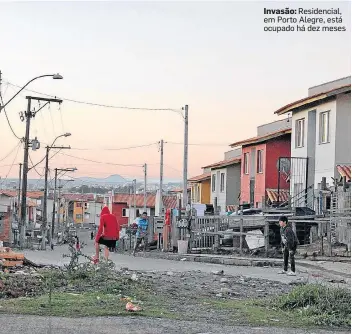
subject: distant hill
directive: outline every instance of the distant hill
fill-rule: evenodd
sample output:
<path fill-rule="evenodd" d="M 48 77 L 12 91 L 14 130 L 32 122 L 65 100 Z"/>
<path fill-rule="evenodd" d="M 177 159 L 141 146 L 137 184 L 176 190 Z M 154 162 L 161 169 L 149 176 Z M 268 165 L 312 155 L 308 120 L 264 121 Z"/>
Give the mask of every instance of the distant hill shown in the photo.
<path fill-rule="evenodd" d="M 131 182 L 134 178 L 125 178 L 118 174 L 114 174 L 104 178 L 83 177 L 75 178 L 73 182 L 68 182 L 66 187 L 75 187 L 83 185 L 92 186 L 94 185 L 99 186 L 123 186 Z M 18 187 L 18 179 L 2 179 L 0 184 L 3 189 L 14 189 Z M 28 189 L 37 189 L 44 188 L 44 178 L 40 179 L 28 179 Z M 172 179 L 164 178 L 164 186 L 169 185 L 176 186 L 180 185 L 183 181 L 176 179 Z M 158 185 L 160 180 L 156 178 L 148 178 L 147 181 L 149 185 L 153 184 Z M 137 179 L 137 181 L 139 184 L 145 181 L 141 178 Z"/>

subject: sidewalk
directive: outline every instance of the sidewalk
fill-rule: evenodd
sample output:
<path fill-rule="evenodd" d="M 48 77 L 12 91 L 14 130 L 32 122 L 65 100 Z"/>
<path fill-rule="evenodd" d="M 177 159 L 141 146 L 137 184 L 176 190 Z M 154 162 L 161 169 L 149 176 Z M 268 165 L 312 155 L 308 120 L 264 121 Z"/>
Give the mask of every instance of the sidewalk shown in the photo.
<path fill-rule="evenodd" d="M 173 260 L 176 261 L 182 261 L 199 262 L 217 264 L 240 266 L 265 267 L 281 267 L 283 262 L 282 259 L 272 258 L 265 258 L 223 255 L 205 254 L 179 254 L 153 251 L 145 253 L 145 257 L 152 258 Z M 325 272 L 335 276 L 340 276 L 346 279 L 351 279 L 351 262 L 318 261 L 300 259 L 296 261 L 296 266 Z M 137 256 L 144 256 L 143 253 L 137 253 Z"/>

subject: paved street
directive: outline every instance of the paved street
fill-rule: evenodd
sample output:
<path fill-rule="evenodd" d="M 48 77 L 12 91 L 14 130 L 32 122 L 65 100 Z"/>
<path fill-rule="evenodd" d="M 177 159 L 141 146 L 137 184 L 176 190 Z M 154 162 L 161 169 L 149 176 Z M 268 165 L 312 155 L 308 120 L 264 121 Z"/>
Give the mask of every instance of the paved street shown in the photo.
<path fill-rule="evenodd" d="M 234 327 L 214 325 L 209 323 L 190 321 L 176 321 L 164 319 L 135 317 L 116 317 L 86 318 L 63 318 L 53 317 L 53 318 L 33 316 L 22 316 L 0 315 L 1 333 L 22 334 L 85 334 L 89 333 L 100 334 L 114 334 L 118 333 L 131 334 L 166 334 L 216 334 L 220 333 L 225 334 L 279 334 L 283 333 L 290 334 L 319 334 L 334 333 L 345 334 L 350 332 L 345 332 L 321 330 L 304 330 L 277 328 L 253 327 Z"/>
<path fill-rule="evenodd" d="M 135 257 L 123 254 L 113 253 L 111 255 L 111 259 L 115 264 L 117 268 L 121 268 L 126 267 L 132 270 L 149 271 L 173 271 L 177 272 L 194 271 L 198 270 L 204 272 L 209 273 L 213 271 L 225 270 L 227 275 L 231 275 L 235 276 L 240 275 L 247 277 L 266 279 L 287 283 L 300 279 L 307 279 L 308 277 L 307 271 L 304 267 L 304 272 L 300 273 L 298 277 L 289 277 L 285 275 L 277 275 L 278 268 L 245 267 L 233 266 L 228 266 L 206 263 L 184 262 L 161 259 L 146 258 L 140 257 Z M 68 247 L 64 245 L 62 246 L 56 247 L 54 251 L 26 251 L 25 254 L 26 258 L 35 263 L 42 264 L 63 265 L 69 263 L 69 258 L 63 258 L 63 254 L 68 254 Z M 93 246 L 89 246 L 83 249 L 83 253 L 87 255 L 93 255 Z M 87 261 L 83 257 L 81 261 Z"/>
<path fill-rule="evenodd" d="M 228 266 L 199 262 L 184 262 L 162 259 L 158 259 L 138 257 L 133 257 L 127 254 L 111 253 L 111 259 L 118 268 L 126 267 L 132 270 L 149 271 L 174 271 L 180 272 L 196 270 L 209 273 L 213 271 L 225 269 L 227 275 L 231 275 L 235 276 L 240 275 L 253 278 L 259 278 L 288 283 L 299 280 L 309 280 L 309 282 L 320 281 L 328 274 L 324 272 L 324 268 L 320 271 L 310 269 L 306 267 L 297 266 L 298 277 L 289 277 L 285 275 L 277 275 L 279 268 L 267 267 L 269 268 L 260 267 Z M 69 259 L 62 256 L 69 253 L 67 245 L 55 246 L 54 252 L 50 250 L 44 251 L 25 251 L 25 254 L 28 259 L 36 263 L 41 264 L 63 265 L 69 263 Z M 94 244 L 90 237 L 90 232 L 86 230 L 79 230 L 79 239 L 87 244 L 81 252 L 91 257 L 94 253 Z M 81 261 L 87 261 L 83 257 Z"/>

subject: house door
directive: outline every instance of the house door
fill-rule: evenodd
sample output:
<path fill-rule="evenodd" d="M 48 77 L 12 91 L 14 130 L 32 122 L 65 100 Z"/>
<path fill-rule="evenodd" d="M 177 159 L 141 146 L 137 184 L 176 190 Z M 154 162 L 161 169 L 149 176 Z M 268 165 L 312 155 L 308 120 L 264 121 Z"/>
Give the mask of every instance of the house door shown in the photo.
<path fill-rule="evenodd" d="M 254 200 L 255 184 L 255 179 L 251 179 L 250 182 L 250 203 L 251 207 L 254 207 Z"/>

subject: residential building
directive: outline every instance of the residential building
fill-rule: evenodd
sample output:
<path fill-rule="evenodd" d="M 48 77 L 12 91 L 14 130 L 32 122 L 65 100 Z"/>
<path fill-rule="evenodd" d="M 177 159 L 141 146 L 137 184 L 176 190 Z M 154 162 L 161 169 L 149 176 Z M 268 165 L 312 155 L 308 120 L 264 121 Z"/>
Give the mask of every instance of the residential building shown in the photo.
<path fill-rule="evenodd" d="M 252 138 L 236 142 L 230 145 L 233 148 L 238 147 L 242 147 L 241 164 L 241 185 L 240 204 L 249 204 L 253 207 L 259 208 L 263 207 L 263 203 L 285 202 L 288 198 L 289 180 L 278 173 L 278 162 L 281 157 L 289 158 L 291 155 L 291 132 L 290 125 L 291 120 L 287 119 L 285 124 L 281 121 L 263 125 L 257 128 L 257 136 Z"/>
<path fill-rule="evenodd" d="M 18 192 L 10 190 L 2 190 L 0 193 L 0 240 L 7 244 L 11 244 L 17 241 L 18 233 L 17 205 L 18 197 Z M 27 208 L 26 220 L 26 227 L 31 230 L 36 227 L 37 213 L 37 203 L 35 199 L 31 199 L 36 197 L 34 193 L 28 192 L 26 204 Z"/>
<path fill-rule="evenodd" d="M 142 194 L 132 195 L 134 194 L 115 194 L 112 203 L 112 214 L 114 214 L 118 220 L 121 226 L 127 225 L 131 222 L 144 211 L 144 195 Z M 147 194 L 146 211 L 149 217 L 154 217 L 156 212 L 157 196 L 154 194 Z M 163 195 L 163 206 L 165 210 L 177 208 L 177 196 L 171 196 Z M 136 211 L 133 209 L 135 204 Z"/>
<path fill-rule="evenodd" d="M 224 153 L 224 160 L 212 164 L 204 167 L 205 170 L 210 170 L 210 184 L 211 190 L 210 201 L 213 205 L 217 204 L 217 207 L 220 208 L 220 213 L 223 214 L 228 211 L 228 206 L 234 206 L 239 204 L 239 197 L 241 189 L 241 148 Z"/>
<path fill-rule="evenodd" d="M 211 172 L 207 172 L 200 175 L 195 176 L 189 179 L 188 182 L 191 188 L 191 204 L 210 204 L 211 202 L 210 190 L 211 184 Z"/>
<path fill-rule="evenodd" d="M 291 171 L 291 196 L 296 197 L 310 187 L 319 190 L 323 177 L 326 178 L 327 187 L 332 186 L 334 181 L 350 169 L 351 161 L 351 77 L 347 77 L 319 85 L 308 89 L 308 96 L 302 99 L 293 102 L 279 109 L 275 112 L 277 115 L 292 114 L 292 131 L 291 156 L 307 160 L 307 170 L 303 171 L 303 177 L 300 173 Z M 298 206 L 303 206 L 302 202 Z"/>
<path fill-rule="evenodd" d="M 71 223 L 78 224 L 90 223 L 94 222 L 92 211 L 90 209 L 92 203 L 95 203 L 95 198 L 94 194 L 67 194 L 60 194 L 60 222 L 67 221 Z M 51 206 L 48 206 L 48 215 L 50 215 L 50 219 L 52 219 L 52 203 Z M 58 206 L 56 206 L 55 215 L 55 219 L 58 219 L 57 214 L 59 210 Z M 101 203 L 98 207 L 101 207 Z M 92 210 L 95 211 L 95 209 Z"/>

